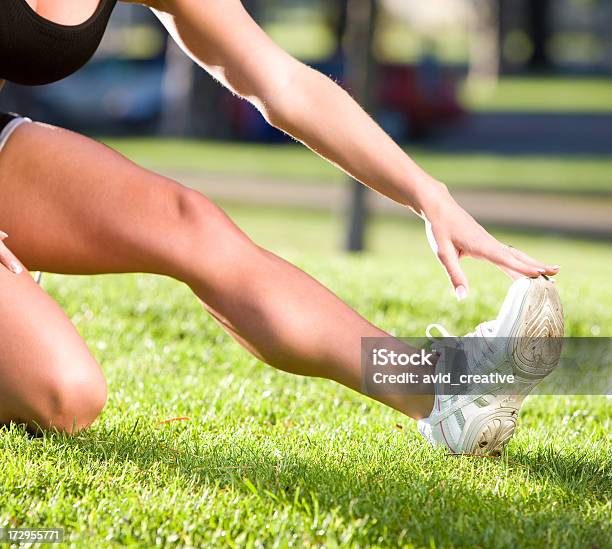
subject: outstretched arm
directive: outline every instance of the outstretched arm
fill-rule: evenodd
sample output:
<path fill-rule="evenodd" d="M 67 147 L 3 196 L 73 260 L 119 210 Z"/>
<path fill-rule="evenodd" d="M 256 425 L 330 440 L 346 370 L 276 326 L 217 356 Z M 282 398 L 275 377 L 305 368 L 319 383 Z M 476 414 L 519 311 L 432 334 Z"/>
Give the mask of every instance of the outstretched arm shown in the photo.
<path fill-rule="evenodd" d="M 453 200 L 445 185 L 425 173 L 367 114 L 344 90 L 327 77 L 296 60 L 276 45 L 252 19 L 238 0 L 147 0 L 150 5 L 176 41 L 191 58 L 231 90 L 255 105 L 269 123 L 289 134 L 361 182 L 395 201 L 412 209 L 426 221 L 430 243 L 447 272 L 460 300 L 467 295 L 468 283 L 459 263 L 460 257 L 467 255 L 493 262 L 513 277 L 523 275 L 556 274 L 558 269 L 543 264 L 510 247 L 501 244 L 489 234 Z"/>

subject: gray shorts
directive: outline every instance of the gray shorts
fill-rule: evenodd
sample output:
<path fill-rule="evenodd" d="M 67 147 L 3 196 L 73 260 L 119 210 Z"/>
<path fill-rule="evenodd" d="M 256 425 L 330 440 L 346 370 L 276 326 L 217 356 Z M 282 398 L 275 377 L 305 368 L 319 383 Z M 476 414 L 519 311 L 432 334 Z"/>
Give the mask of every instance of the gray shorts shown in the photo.
<path fill-rule="evenodd" d="M 28 123 L 32 122 L 29 118 L 23 117 L 14 113 L 6 113 L 0 112 L 0 153 L 10 137 L 17 127 L 18 127 L 24 123 Z"/>

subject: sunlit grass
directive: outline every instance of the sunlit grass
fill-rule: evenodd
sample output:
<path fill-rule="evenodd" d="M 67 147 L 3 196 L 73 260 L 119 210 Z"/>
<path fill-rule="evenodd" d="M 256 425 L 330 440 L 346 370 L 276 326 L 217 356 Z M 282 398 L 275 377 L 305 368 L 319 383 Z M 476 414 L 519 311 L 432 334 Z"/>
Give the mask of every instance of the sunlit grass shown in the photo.
<path fill-rule="evenodd" d="M 419 437 L 412 420 L 330 382 L 293 377 L 260 364 L 230 340 L 204 312 L 185 286 L 168 279 L 136 275 L 104 277 L 46 276 L 44 286 L 69 314 L 101 363 L 109 381 L 110 403 L 93 429 L 74 438 L 53 435 L 34 440 L 17 427 L 0 431 L 0 526 L 64 526 L 73 547 L 131 546 L 136 547 L 353 546 L 606 547 L 610 538 L 610 401 L 600 397 L 536 397 L 528 401 L 521 415 L 521 427 L 502 459 L 454 458 L 430 449 Z M 367 255 L 349 256 L 337 252 L 342 230 L 338 218 L 316 212 L 229 207 L 228 211 L 255 240 L 292 260 L 325 283 L 371 320 L 399 335 L 421 335 L 428 322 L 437 321 L 459 334 L 495 314 L 509 282 L 488 265 L 466 261 L 473 294 L 459 306 L 426 245 L 421 224 L 379 219 L 372 228 Z M 594 325 L 603 335 L 612 336 L 612 290 L 609 283 L 610 245 L 503 233 L 498 237 L 564 268 L 557 282 L 565 305 L 569 335 L 590 335 Z M 159 423 L 174 417 L 188 417 L 189 421 Z"/>
<path fill-rule="evenodd" d="M 562 112 L 577 112 L 612 113 L 612 78 L 535 77 L 503 77 L 496 88 L 492 89 L 486 84 L 482 87 L 477 85 L 472 87 L 464 86 L 462 93 L 462 98 L 467 108 L 478 111 Z"/>

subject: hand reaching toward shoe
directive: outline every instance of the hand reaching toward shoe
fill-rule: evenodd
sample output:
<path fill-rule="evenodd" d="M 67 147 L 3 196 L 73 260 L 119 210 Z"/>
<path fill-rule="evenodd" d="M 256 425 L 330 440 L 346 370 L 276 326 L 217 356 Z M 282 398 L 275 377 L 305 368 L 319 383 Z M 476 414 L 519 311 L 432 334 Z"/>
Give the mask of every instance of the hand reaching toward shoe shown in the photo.
<path fill-rule="evenodd" d="M 512 278 L 516 279 L 522 276 L 535 277 L 542 275 L 556 275 L 559 271 L 559 267 L 547 265 L 512 247 L 501 243 L 492 236 L 465 211 L 453 198 L 443 184 L 436 184 L 431 187 L 433 190 L 423 204 L 421 215 L 425 219 L 427 236 L 431 246 L 448 275 L 459 301 L 467 297 L 469 290 L 468 280 L 460 264 L 461 257 L 467 256 L 489 261 L 499 267 Z"/>

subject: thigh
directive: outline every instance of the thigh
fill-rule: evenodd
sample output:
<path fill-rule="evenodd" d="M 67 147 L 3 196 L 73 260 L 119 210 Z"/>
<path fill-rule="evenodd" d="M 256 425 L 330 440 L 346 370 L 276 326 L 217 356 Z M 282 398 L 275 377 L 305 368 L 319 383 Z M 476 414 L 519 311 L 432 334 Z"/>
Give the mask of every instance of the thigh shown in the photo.
<path fill-rule="evenodd" d="M 218 207 L 201 194 L 164 177 L 142 168 L 102 144 L 69 131 L 41 124 L 24 124 L 17 128 L 0 154 L 0 228 L 9 234 L 6 243 L 29 269 L 69 274 L 94 274 L 132 272 L 145 272 L 168 275 L 186 282 L 194 278 L 212 280 L 227 275 L 221 265 L 241 256 L 244 250 L 252 248 L 252 243 Z"/>
<path fill-rule="evenodd" d="M 0 228 L 10 235 L 5 243 L 29 269 L 70 274 L 93 274 L 142 271 L 157 272 L 161 257 L 167 257 L 167 249 L 178 244 L 171 240 L 176 233 L 177 220 L 184 216 L 186 189 L 178 184 L 141 168 L 100 143 L 66 130 L 41 124 L 24 124 L 15 130 L 0 155 Z"/>
<path fill-rule="evenodd" d="M 0 266 L 0 424 L 15 421 L 46 427 L 53 426 L 68 429 L 73 417 L 78 416 L 76 427 L 81 427 L 93 421 L 105 397 L 105 385 L 100 369 L 75 328 L 57 304 L 38 286 L 27 272 L 17 275 Z"/>

